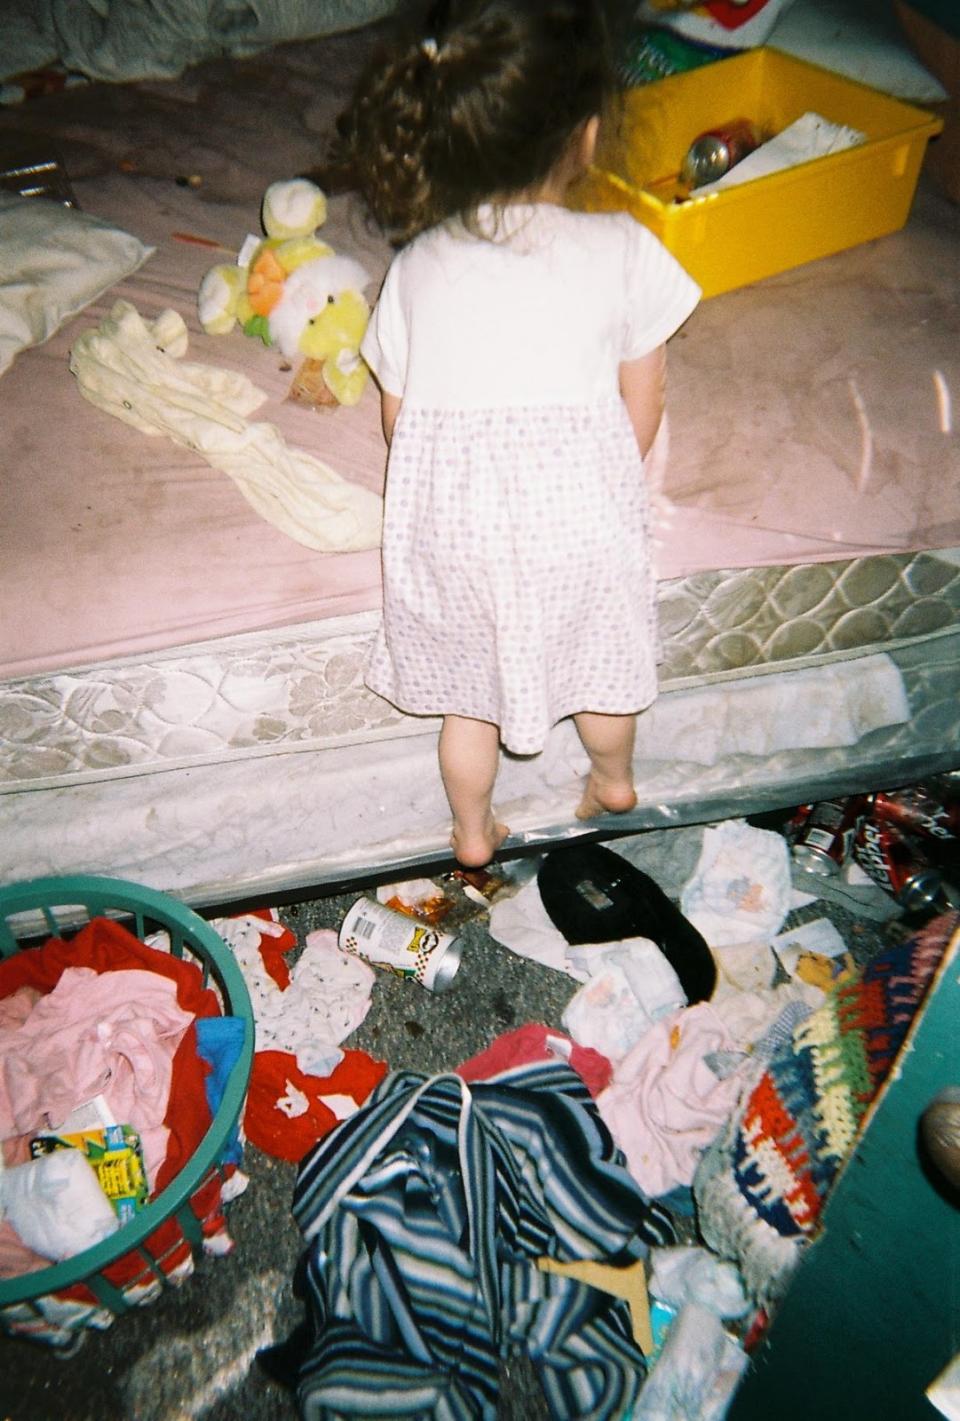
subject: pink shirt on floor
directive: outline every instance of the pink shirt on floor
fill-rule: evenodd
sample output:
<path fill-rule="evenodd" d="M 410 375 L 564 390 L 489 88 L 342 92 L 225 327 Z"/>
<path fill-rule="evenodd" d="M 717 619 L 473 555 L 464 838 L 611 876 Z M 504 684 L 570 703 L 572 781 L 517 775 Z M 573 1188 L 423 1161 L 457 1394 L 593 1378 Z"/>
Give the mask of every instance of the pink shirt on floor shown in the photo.
<path fill-rule="evenodd" d="M 739 1070 L 721 1080 L 705 1060 L 711 1052 L 737 1050 L 739 1045 L 714 1007 L 705 1001 L 659 1020 L 614 1068 L 612 1084 L 597 1097 L 598 1110 L 626 1157 L 629 1173 L 652 1198 L 662 1195 L 681 1185 L 691 1185 L 700 1155 L 722 1130 L 744 1087 L 744 1076 Z"/>

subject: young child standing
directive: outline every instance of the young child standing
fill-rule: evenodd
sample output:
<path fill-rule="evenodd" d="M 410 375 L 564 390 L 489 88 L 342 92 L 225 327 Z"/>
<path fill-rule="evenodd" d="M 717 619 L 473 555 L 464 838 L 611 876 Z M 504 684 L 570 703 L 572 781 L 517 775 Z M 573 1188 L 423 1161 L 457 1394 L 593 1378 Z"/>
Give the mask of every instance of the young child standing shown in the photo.
<path fill-rule="evenodd" d="M 656 696 L 657 637 L 643 465 L 663 412 L 665 343 L 695 307 L 700 290 L 655 237 L 626 214 L 583 214 L 562 206 L 566 189 L 591 159 L 609 81 L 603 20 L 591 0 L 453 0 L 368 69 L 340 126 L 344 156 L 376 221 L 404 244 L 389 268 L 361 350 L 379 383 L 389 452 L 383 549 L 384 618 L 367 670 L 367 685 L 408 713 L 442 715 L 440 769 L 453 817 L 452 848 L 463 865 L 485 865 L 508 833 L 491 809 L 500 745 L 519 755 L 538 753 L 552 724 L 572 715 L 591 765 L 578 815 L 628 811 L 636 803 L 632 767 L 636 714 Z"/>

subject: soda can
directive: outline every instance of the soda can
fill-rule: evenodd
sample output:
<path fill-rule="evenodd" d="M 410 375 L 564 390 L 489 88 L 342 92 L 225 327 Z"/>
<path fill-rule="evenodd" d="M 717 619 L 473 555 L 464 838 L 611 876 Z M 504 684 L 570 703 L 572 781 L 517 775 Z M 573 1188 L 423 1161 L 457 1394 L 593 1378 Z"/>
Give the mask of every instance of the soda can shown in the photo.
<path fill-rule="evenodd" d="M 857 795 L 842 799 L 829 800 L 801 806 L 787 827 L 787 836 L 791 843 L 792 856 L 798 867 L 808 872 L 821 876 L 831 876 L 837 873 L 850 856 L 858 824 L 867 804 L 867 796 Z"/>
<path fill-rule="evenodd" d="M 853 859 L 876 883 L 892 895 L 907 913 L 944 910 L 950 906 L 939 870 L 930 863 L 917 839 L 905 834 L 893 824 L 865 816 L 861 821 L 854 840 Z"/>
<path fill-rule="evenodd" d="M 736 119 L 724 125 L 704 132 L 693 141 L 683 160 L 680 176 L 685 185 L 695 188 L 717 180 L 758 146 L 759 138 L 755 125 L 746 119 Z"/>
<path fill-rule="evenodd" d="M 392 972 L 399 977 L 416 980 L 420 985 L 435 993 L 445 992 L 451 986 L 461 961 L 461 948 L 457 937 L 362 896 L 349 907 L 340 928 L 339 943 L 342 950 L 361 957 L 375 966 Z"/>
<path fill-rule="evenodd" d="M 960 795 L 947 797 L 933 784 L 920 784 L 912 787 L 893 791 L 878 792 L 871 796 L 871 815 L 876 819 L 893 824 L 904 831 L 932 839 L 953 840 L 960 838 Z"/>

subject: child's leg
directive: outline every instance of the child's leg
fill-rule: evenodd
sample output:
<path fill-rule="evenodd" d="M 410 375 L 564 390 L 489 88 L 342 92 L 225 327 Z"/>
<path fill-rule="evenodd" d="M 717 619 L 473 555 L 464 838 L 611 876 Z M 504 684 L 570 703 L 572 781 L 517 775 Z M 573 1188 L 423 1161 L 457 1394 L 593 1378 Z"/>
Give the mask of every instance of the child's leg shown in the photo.
<path fill-rule="evenodd" d="M 605 812 L 622 813 L 632 809 L 636 803 L 632 764 L 636 727 L 636 715 L 609 715 L 583 711 L 574 716 L 575 724 L 591 764 L 591 770 L 586 782 L 582 801 L 576 812 L 578 818 L 586 819 Z"/>
<path fill-rule="evenodd" d="M 466 867 L 481 867 L 489 862 L 500 843 L 507 837 L 508 829 L 495 821 L 490 803 L 499 762 L 499 732 L 497 726 L 488 722 L 448 714 L 443 721 L 439 744 L 440 771 L 453 816 L 451 843 L 458 861 Z"/>

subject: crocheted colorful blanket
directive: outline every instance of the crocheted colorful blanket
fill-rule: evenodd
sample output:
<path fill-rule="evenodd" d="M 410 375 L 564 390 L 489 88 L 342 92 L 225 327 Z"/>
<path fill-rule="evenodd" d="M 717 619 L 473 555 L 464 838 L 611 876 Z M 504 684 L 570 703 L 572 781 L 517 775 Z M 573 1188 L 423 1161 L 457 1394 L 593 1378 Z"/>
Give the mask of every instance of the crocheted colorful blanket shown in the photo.
<path fill-rule="evenodd" d="M 823 1006 L 795 1026 L 791 1041 L 775 1055 L 722 1136 L 702 1158 L 694 1184 L 701 1234 L 713 1250 L 737 1261 L 747 1286 L 760 1303 L 769 1304 L 783 1292 L 802 1246 L 815 1227 L 831 1185 L 852 1148 L 866 1112 L 889 1071 L 960 918 L 953 911 L 929 922 L 915 936 L 873 958 L 854 978 L 834 988 Z"/>

